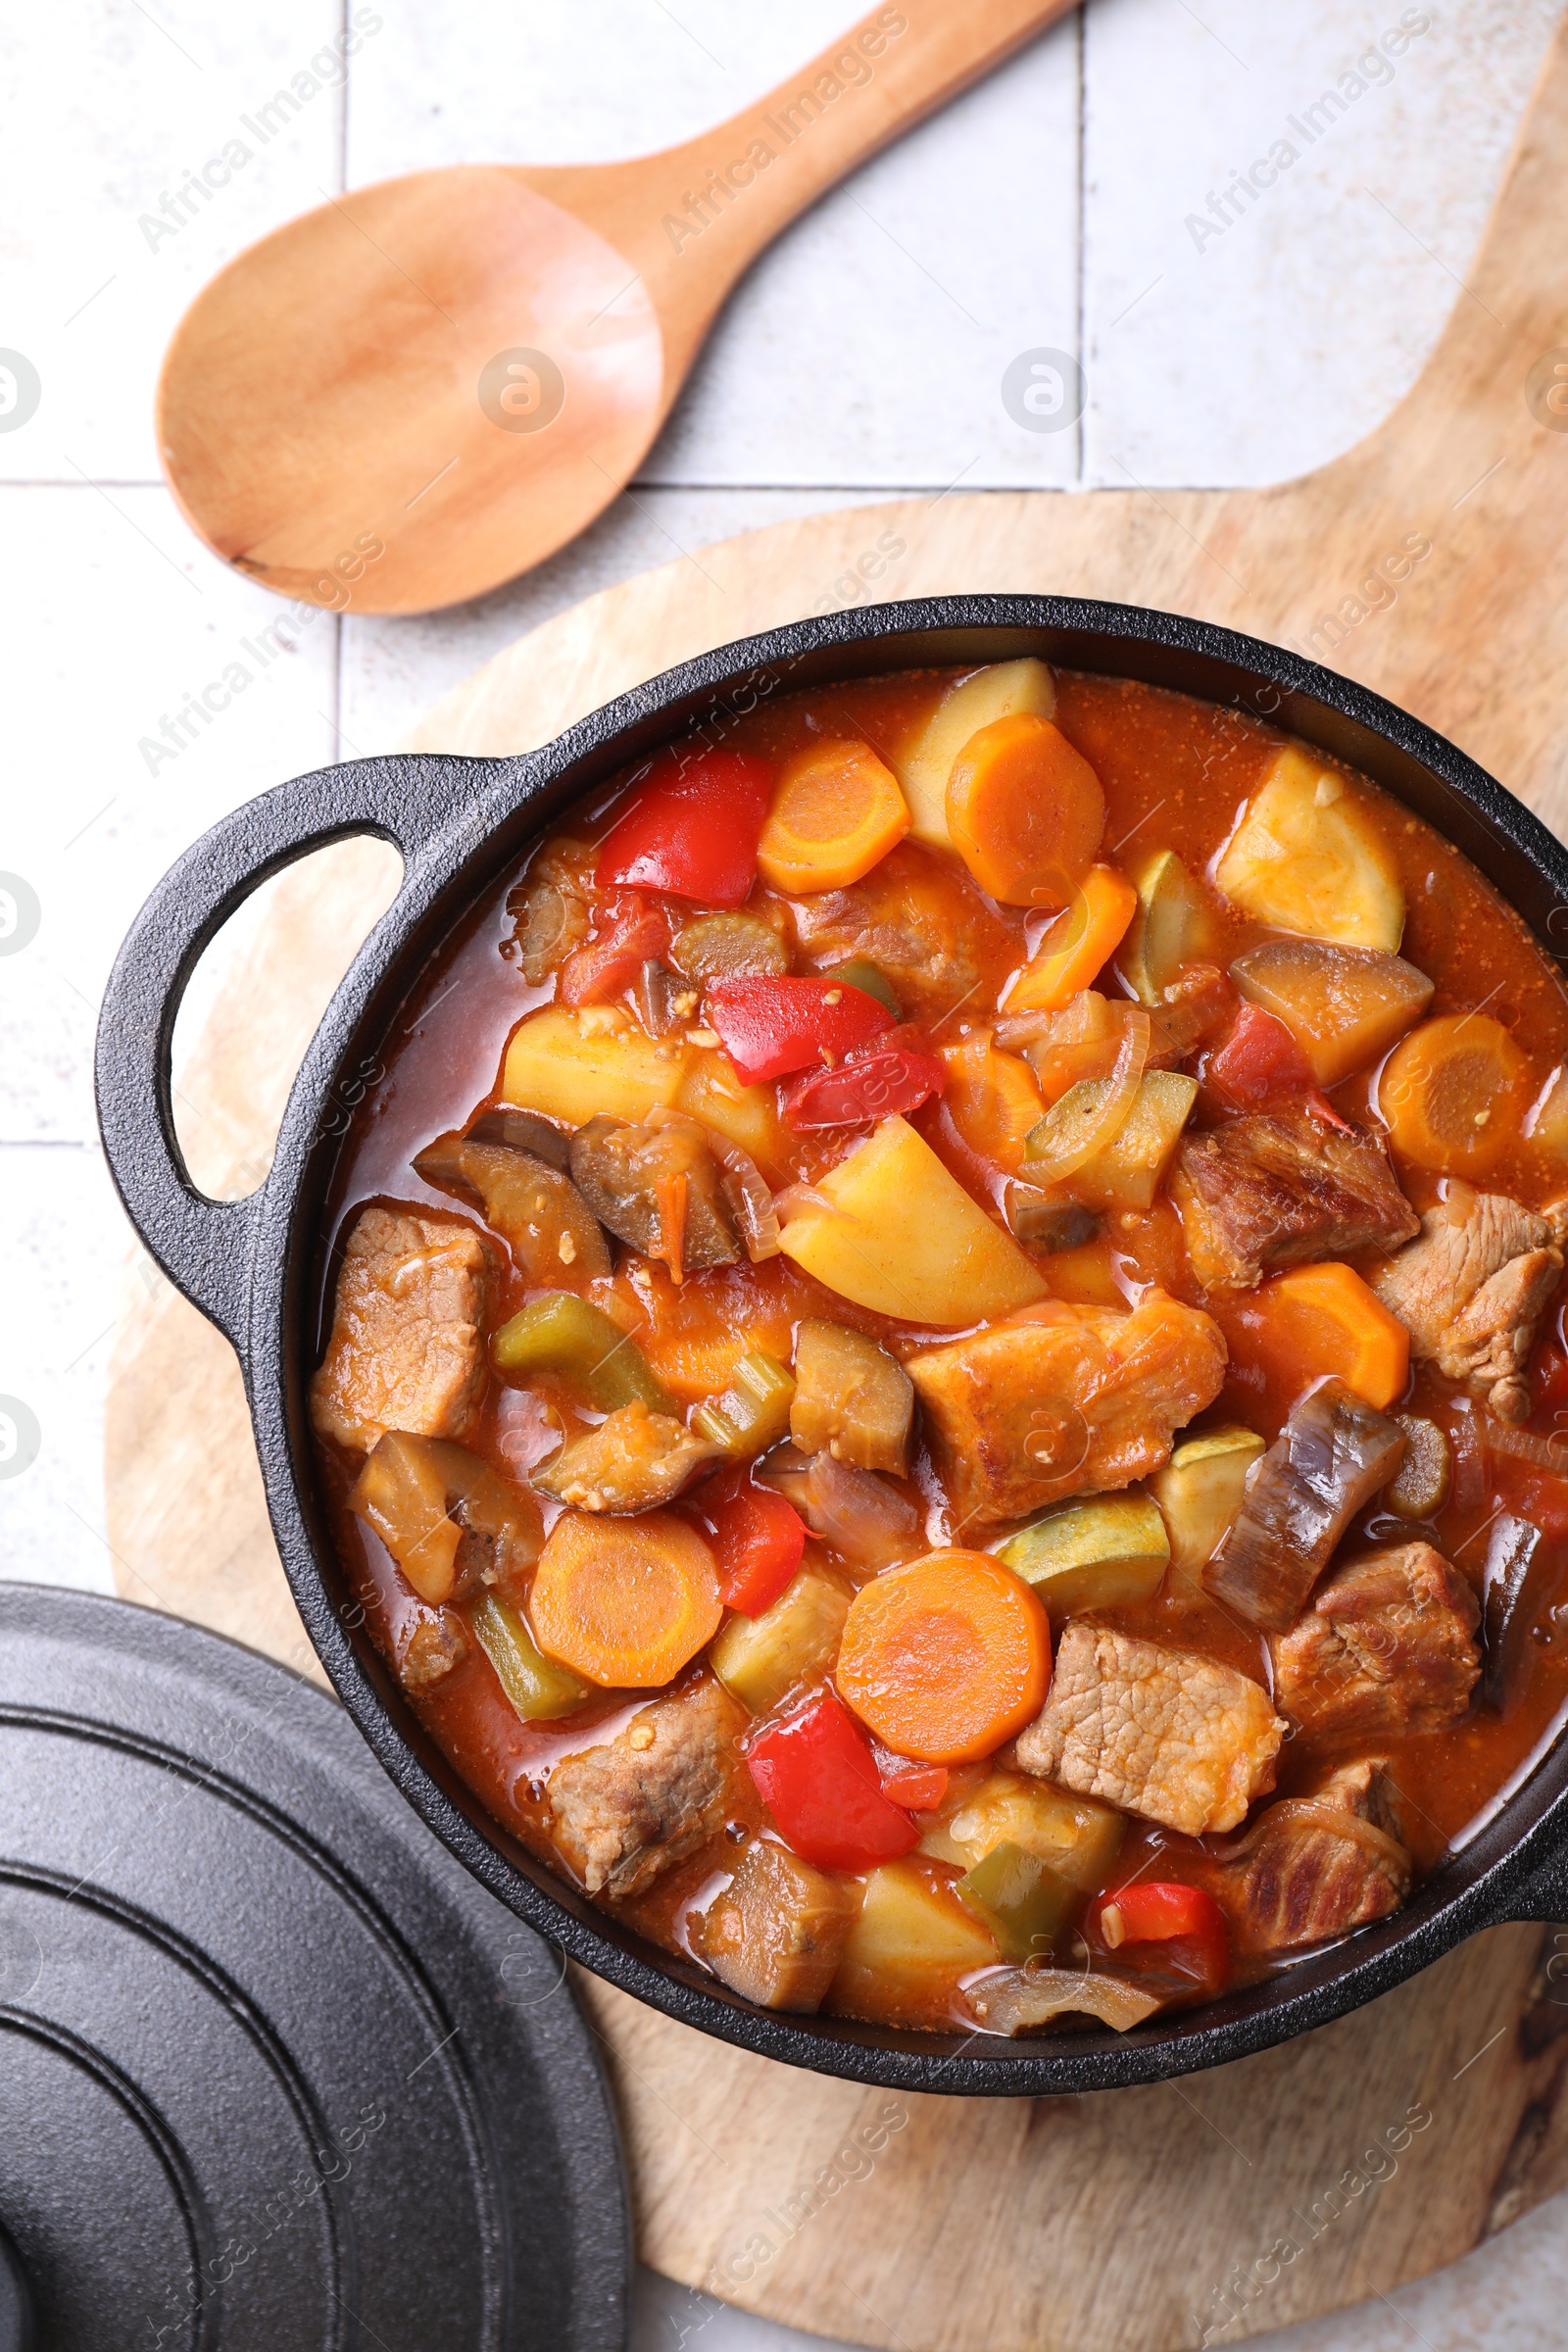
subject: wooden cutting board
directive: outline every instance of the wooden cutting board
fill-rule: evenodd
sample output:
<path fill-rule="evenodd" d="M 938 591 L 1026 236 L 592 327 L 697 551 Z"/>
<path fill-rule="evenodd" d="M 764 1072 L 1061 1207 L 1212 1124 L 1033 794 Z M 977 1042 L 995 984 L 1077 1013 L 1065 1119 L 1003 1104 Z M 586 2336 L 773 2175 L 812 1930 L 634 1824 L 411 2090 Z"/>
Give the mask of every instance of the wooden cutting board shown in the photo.
<path fill-rule="evenodd" d="M 1551 1929 L 1495 1930 L 1370 2008 L 1285 2048 L 1178 2083 L 1051 2102 L 902 2098 L 794 2072 L 699 2036 L 586 1977 L 580 1983 L 620 2091 L 645 2259 L 670 2276 L 800 2328 L 907 2352 L 1147 2352 L 1239 2338 L 1385 2291 L 1452 2259 L 1568 2181 L 1568 2006 Z M 618 691 L 699 651 L 809 612 L 859 602 L 961 591 L 1063 592 L 1168 607 L 1293 645 L 1374 686 L 1452 737 L 1558 826 L 1568 814 L 1568 36 L 1559 35 L 1524 124 L 1482 253 L 1439 349 L 1412 394 L 1367 442 L 1315 474 L 1265 492 L 1023 493 L 904 501 L 775 525 L 603 592 L 538 629 L 443 701 L 415 734 L 417 748 L 498 755 L 533 748 Z M 314 1664 L 269 1537 L 238 1371 L 224 1342 L 142 1261 L 113 1366 L 107 1436 L 108 1515 L 122 1590 L 246 1640 L 308 1671 Z M 356 942 L 391 895 L 395 861 L 379 844 L 349 844 L 282 879 L 250 953 L 229 976 L 180 1086 L 201 1121 L 190 1148 L 196 1176 L 216 1195 L 243 1193 L 260 1179 L 293 1068 Z"/>

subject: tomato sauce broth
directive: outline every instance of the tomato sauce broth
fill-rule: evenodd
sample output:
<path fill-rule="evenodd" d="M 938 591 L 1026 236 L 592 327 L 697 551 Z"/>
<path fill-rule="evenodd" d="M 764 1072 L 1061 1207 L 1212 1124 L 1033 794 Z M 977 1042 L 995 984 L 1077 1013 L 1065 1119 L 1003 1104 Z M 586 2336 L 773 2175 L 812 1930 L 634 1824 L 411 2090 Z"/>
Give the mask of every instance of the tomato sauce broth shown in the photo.
<path fill-rule="evenodd" d="M 530 989 L 505 952 L 515 870 L 498 879 L 422 973 L 368 1077 L 335 1172 L 319 1330 L 326 1333 L 338 1239 L 369 1201 L 455 1214 L 452 1197 L 420 1181 L 413 1154 L 497 1100 L 505 1046 L 518 1019 L 553 997 L 553 983 Z M 1132 681 L 1060 671 L 1055 723 L 1098 771 L 1108 808 L 1103 856 L 1146 842 L 1176 850 L 1194 874 L 1207 875 L 1284 736 L 1254 716 Z M 1402 954 L 1435 981 L 1434 1014 L 1485 1007 L 1509 1029 L 1540 1086 L 1568 1053 L 1568 1003 L 1557 973 L 1519 920 L 1460 854 L 1427 824 L 1362 784 L 1382 806 L 1408 904 Z M 1502 1713 L 1475 1709 L 1445 1735 L 1384 1741 L 1408 1807 L 1415 1857 L 1427 1869 L 1450 1849 L 1552 1736 L 1568 1700 L 1568 1644 L 1552 1619 L 1568 1567 L 1568 1508 L 1539 1557 L 1529 1667 Z M 550 1861 L 542 1784 L 560 1755 L 615 1736 L 648 1693 L 605 1691 L 564 1723 L 521 1722 L 476 1644 L 442 1684 L 413 1700 L 431 1738 L 499 1823 Z M 859 1311 L 782 1258 L 688 1276 L 678 1298 L 662 1267 L 595 1287 L 618 1295 L 623 1320 L 661 1327 L 660 1369 L 683 1403 L 711 1389 L 703 1349 L 739 1329 L 787 1355 L 791 1327 L 810 1313 L 873 1329 L 897 1354 L 953 1332 L 922 1333 Z M 778 700 L 736 723 L 726 741 L 778 759 L 820 736 L 859 736 L 881 751 L 896 747 L 927 718 L 956 672 L 930 671 L 809 689 Z M 1124 1306 L 1154 1285 L 1191 1303 L 1203 1299 L 1168 1200 L 1111 1216 L 1100 1241 L 1039 1261 L 1054 1297 Z M 981 975 L 972 998 L 923 1017 L 939 1042 L 962 1038 L 1031 952 L 1043 919 L 985 900 L 953 858 L 904 845 L 893 870 L 943 903 L 951 929 L 969 938 Z M 1462 1475 L 1429 1528 L 1366 1514 L 1352 1536 L 1427 1536 L 1479 1590 L 1490 1523 L 1507 1494 L 1507 1480 L 1461 1442 Z M 382 1650 L 391 1651 L 405 1587 L 377 1538 L 347 1508 L 350 1470 L 323 1445 L 320 1471 L 353 1594 Z M 1270 1686 L 1267 1642 L 1209 1601 L 1184 1606 L 1163 1595 L 1105 1613 L 1108 1622 L 1164 1643 L 1197 1645 Z M 1194 1427 L 1243 1420 L 1271 1440 L 1296 1400 L 1289 1384 L 1247 1363 L 1248 1298 L 1214 1306 L 1234 1357 L 1224 1393 Z M 620 1911 L 658 1941 L 679 1948 L 690 1905 L 724 1863 L 725 1838 L 741 1839 L 763 1816 L 745 1799 L 724 1837 Z M 537 1400 L 495 1386 L 466 1446 L 517 1480 L 558 1441 Z M 940 1102 L 914 1112 L 912 1123 L 971 1190 L 995 1200 L 999 1173 L 965 1143 Z M 1537 1207 L 1563 1189 L 1540 1154 L 1524 1142 L 1488 1173 L 1487 1184 Z M 1121 1862 L 1179 1879 L 1196 1843 L 1134 1821 Z M 1465 1439 L 1469 1404 L 1423 1368 L 1402 1402 Z M 844 1138 L 800 1137 L 773 1180 L 809 1179 L 844 1153 Z M 1210 890 L 1222 964 L 1268 934 Z M 1294 1738 L 1280 1756 L 1279 1790 L 1288 1795 L 1325 1766 L 1321 1742 Z M 1345 1114 L 1375 1125 L 1376 1073 L 1360 1072 L 1330 1095 Z M 607 829 L 616 797 L 612 787 L 558 827 L 591 843 Z M 942 1489 L 923 1451 L 911 1477 L 928 1501 L 930 1541 L 943 1541 Z M 596 1419 L 547 1381 L 534 1384 L 567 1436 Z M 1418 1210 L 1439 1195 L 1425 1172 L 1396 1162 L 1400 1180 Z M 503 1278 L 496 1320 L 515 1312 L 531 1294 L 514 1270 Z M 1568 1348 L 1554 1331 L 1537 1348 Z"/>

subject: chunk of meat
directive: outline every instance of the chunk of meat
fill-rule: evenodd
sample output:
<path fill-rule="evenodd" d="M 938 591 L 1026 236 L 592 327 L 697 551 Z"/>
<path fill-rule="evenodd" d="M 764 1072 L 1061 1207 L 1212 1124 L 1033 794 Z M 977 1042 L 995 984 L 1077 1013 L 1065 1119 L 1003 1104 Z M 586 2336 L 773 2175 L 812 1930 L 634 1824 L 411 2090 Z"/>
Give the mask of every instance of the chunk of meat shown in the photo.
<path fill-rule="evenodd" d="M 1422 1216 L 1420 1236 L 1368 1278 L 1381 1302 L 1408 1328 L 1416 1360 L 1434 1362 L 1445 1376 L 1464 1384 L 1500 1418 L 1514 1423 L 1527 1419 L 1531 1401 L 1525 1371 L 1539 1320 L 1563 1272 L 1568 1201 L 1558 1201 L 1538 1214 L 1507 1196 L 1478 1192 L 1452 1179 L 1446 1199 Z"/>
<path fill-rule="evenodd" d="M 1236 1520 L 1202 1574 L 1202 1586 L 1214 1599 L 1261 1628 L 1282 1634 L 1295 1620 L 1356 1512 L 1396 1473 L 1407 1444 L 1400 1425 L 1372 1406 L 1336 1377 L 1322 1383 L 1295 1408 L 1280 1436 L 1251 1469 Z"/>
<path fill-rule="evenodd" d="M 1203 1285 L 1223 1289 L 1252 1289 L 1267 1268 L 1336 1256 L 1370 1245 L 1391 1250 L 1419 1231 L 1419 1219 L 1398 1187 L 1381 1145 L 1365 1130 L 1336 1131 L 1302 1112 L 1244 1115 L 1213 1131 L 1188 1136 L 1182 1143 L 1168 1180 L 1170 1195 L 1182 1218 L 1190 1258 Z"/>
<path fill-rule="evenodd" d="M 720 1980 L 745 1998 L 766 2009 L 814 2013 L 827 1991 L 859 1907 L 858 1890 L 803 1860 L 783 1845 L 760 1838 L 748 1845 L 729 1886 L 710 1904 L 692 1939 Z"/>
<path fill-rule="evenodd" d="M 390 1429 L 437 1439 L 462 1436 L 481 1398 L 486 1373 L 482 1332 L 491 1281 L 490 1257 L 480 1237 L 464 1223 L 371 1206 L 363 1212 L 350 1234 L 336 1288 L 332 1328 L 324 1357 L 310 1383 L 310 1410 L 315 1430 L 351 1450 L 369 1451 Z"/>
<path fill-rule="evenodd" d="M 468 1655 L 468 1645 L 461 1621 L 453 1611 L 416 1602 L 401 1613 L 393 1642 L 394 1664 L 399 1680 L 411 1693 L 422 1692 L 441 1681 Z"/>
<path fill-rule="evenodd" d="M 672 1499 L 701 1469 L 724 1456 L 724 1448 L 697 1438 L 672 1416 L 652 1411 L 644 1401 L 636 1400 L 612 1412 L 602 1424 L 573 1440 L 532 1476 L 534 1485 L 569 1505 L 595 1512 L 625 1514 L 659 1507 Z"/>
<path fill-rule="evenodd" d="M 1223 1381 L 1227 1350 L 1217 1326 L 1206 1314 L 1153 1291 L 1129 1313 L 1050 1300 L 991 1329 L 913 1356 L 906 1366 L 925 1408 L 928 1436 L 958 1523 L 1011 1519 L 1074 1494 L 1121 1488 L 1160 1467 L 1169 1455 L 1172 1434 L 1216 1397 Z"/>
<path fill-rule="evenodd" d="M 1377 1739 L 1439 1730 L 1464 1713 L 1482 1666 L 1477 1642 L 1478 1603 L 1469 1584 L 1430 1544 L 1415 1542 L 1348 1561 L 1322 1583 L 1306 1614 L 1275 1645 L 1275 1701 L 1287 1715 L 1313 1733 Z"/>
<path fill-rule="evenodd" d="M 814 969 L 826 970 L 856 956 L 869 958 L 889 980 L 906 1017 L 933 1021 L 954 1010 L 975 988 L 986 960 L 1004 959 L 1015 939 L 969 881 L 918 845 L 899 845 L 860 881 L 848 889 L 818 893 L 800 902 L 795 910 L 800 943 Z"/>
<path fill-rule="evenodd" d="M 559 1762 L 546 1783 L 552 1832 L 559 1850 L 589 1892 L 622 1899 L 639 1892 L 668 1867 L 692 1854 L 722 1828 L 737 1788 L 739 1735 L 750 1718 L 711 1678 L 641 1709 L 616 1739 Z"/>
<path fill-rule="evenodd" d="M 586 1123 L 572 1139 L 570 1161 L 573 1182 L 595 1216 L 617 1237 L 645 1254 L 663 1258 L 676 1274 L 733 1262 L 742 1254 L 722 1193 L 720 1170 L 696 1122 L 678 1119 L 660 1125 L 629 1123 L 603 1114 Z"/>
<path fill-rule="evenodd" d="M 1396 1796 L 1384 1760 L 1366 1756 L 1340 1768 L 1310 1796 L 1283 1800 L 1267 1808 L 1229 1855 L 1200 1868 L 1200 1880 L 1228 1911 L 1236 1949 L 1256 1952 L 1289 1949 L 1338 1936 L 1388 1915 L 1406 1898 L 1412 1880 L 1411 1857 L 1402 1842 Z"/>
<path fill-rule="evenodd" d="M 1017 1761 L 1025 1770 L 1192 1836 L 1230 1829 L 1242 1821 L 1252 1799 L 1274 1786 L 1275 1762 L 1286 1729 L 1257 1682 L 1212 1659 L 1074 1620 L 1061 1634 L 1050 1694 L 1041 1715 L 1016 1740 Z"/>

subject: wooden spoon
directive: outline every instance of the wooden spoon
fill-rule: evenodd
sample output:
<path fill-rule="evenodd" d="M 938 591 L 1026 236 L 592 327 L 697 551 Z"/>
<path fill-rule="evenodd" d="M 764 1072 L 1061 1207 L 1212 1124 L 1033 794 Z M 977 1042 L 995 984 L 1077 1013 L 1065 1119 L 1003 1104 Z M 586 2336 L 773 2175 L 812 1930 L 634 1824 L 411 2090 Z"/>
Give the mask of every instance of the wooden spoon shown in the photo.
<path fill-rule="evenodd" d="M 475 597 L 543 560 L 583 529 L 623 487 L 662 426 L 714 315 L 744 270 L 782 227 L 846 172 L 1016 49 L 1072 3 L 1057 0 L 906 0 L 877 8 L 764 99 L 693 142 L 623 164 L 560 168 L 456 167 L 391 179 L 333 200 L 242 252 L 185 313 L 164 362 L 156 420 L 163 465 L 186 519 L 218 554 L 282 594 L 367 612 L 419 612 Z"/>

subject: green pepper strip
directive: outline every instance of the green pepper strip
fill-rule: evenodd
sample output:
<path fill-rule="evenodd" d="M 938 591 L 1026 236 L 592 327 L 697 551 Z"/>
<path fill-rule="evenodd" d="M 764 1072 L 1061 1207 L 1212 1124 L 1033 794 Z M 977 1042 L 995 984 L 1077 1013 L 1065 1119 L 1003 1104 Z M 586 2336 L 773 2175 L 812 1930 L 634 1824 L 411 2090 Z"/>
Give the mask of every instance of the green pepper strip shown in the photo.
<path fill-rule="evenodd" d="M 903 1011 L 901 1004 L 888 978 L 872 960 L 862 956 L 858 956 L 832 968 L 829 976 L 836 982 L 846 982 L 871 997 L 885 1007 L 896 1022 L 902 1021 Z"/>
<path fill-rule="evenodd" d="M 562 1665 L 540 1652 L 519 1613 L 497 1596 L 487 1592 L 470 1610 L 471 1630 L 490 1662 L 509 1701 L 522 1720 L 550 1720 L 567 1714 L 583 1703 L 589 1694 L 588 1687 Z"/>
<path fill-rule="evenodd" d="M 757 1455 L 779 1441 L 788 1431 L 790 1409 L 796 1388 L 795 1379 L 775 1357 L 759 1349 L 738 1360 L 729 1386 L 721 1396 L 708 1399 L 692 1416 L 692 1430 L 737 1457 Z"/>
<path fill-rule="evenodd" d="M 639 1400 L 658 1412 L 675 1415 L 679 1409 L 636 1344 L 606 1312 L 574 1294 L 564 1292 L 537 1298 L 505 1324 L 492 1338 L 492 1355 L 496 1368 L 511 1385 L 524 1385 L 531 1375 L 545 1371 L 562 1372 L 581 1383 L 598 1408 L 609 1411 Z"/>
<path fill-rule="evenodd" d="M 1076 1889 L 1046 1862 L 1010 1841 L 999 1844 L 956 1885 L 956 1895 L 992 1929 L 1004 1957 L 1016 1963 L 1049 1951 L 1078 1898 Z"/>

